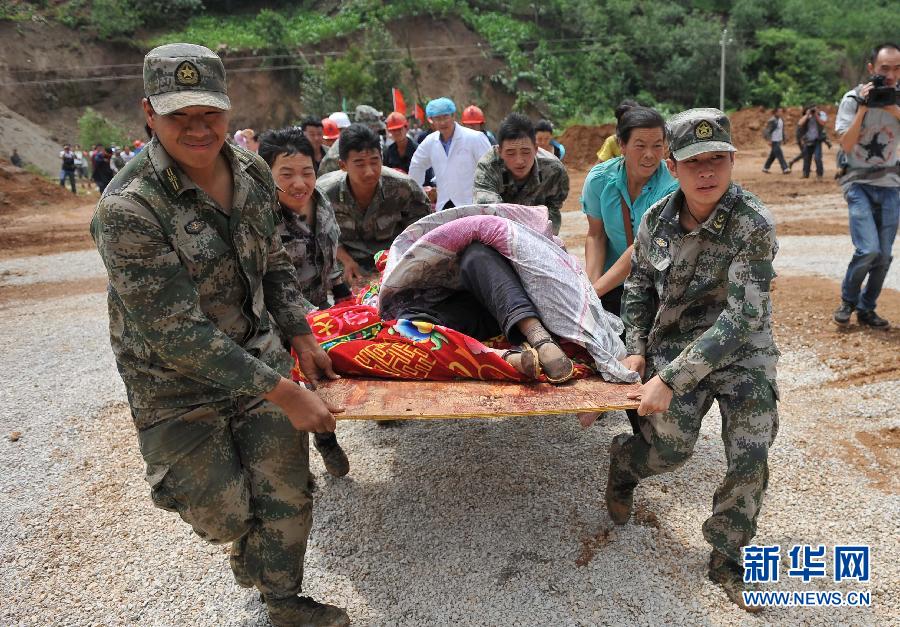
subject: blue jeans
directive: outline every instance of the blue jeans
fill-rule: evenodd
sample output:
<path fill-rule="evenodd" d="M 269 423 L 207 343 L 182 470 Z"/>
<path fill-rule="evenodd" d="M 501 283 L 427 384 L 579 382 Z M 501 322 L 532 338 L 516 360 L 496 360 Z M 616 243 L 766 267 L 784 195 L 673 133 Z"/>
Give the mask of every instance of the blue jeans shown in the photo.
<path fill-rule="evenodd" d="M 842 286 L 842 299 L 862 311 L 873 311 L 892 260 L 892 250 L 898 227 L 898 215 L 900 211 L 900 187 L 881 187 L 860 183 L 852 183 L 844 193 L 848 204 L 851 239 L 856 249 L 848 267 Z M 868 277 L 864 290 L 861 284 Z"/>

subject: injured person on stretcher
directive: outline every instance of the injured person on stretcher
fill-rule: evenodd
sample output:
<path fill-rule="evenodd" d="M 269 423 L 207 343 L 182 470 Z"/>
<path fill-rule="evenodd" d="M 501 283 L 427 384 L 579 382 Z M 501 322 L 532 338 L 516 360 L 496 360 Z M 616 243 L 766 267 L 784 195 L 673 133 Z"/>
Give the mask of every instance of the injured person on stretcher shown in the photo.
<path fill-rule="evenodd" d="M 459 253 L 458 268 L 461 289 L 437 288 L 426 290 L 408 289 L 402 304 L 394 303 L 397 318 L 415 321 L 423 321 L 451 328 L 478 340 L 487 340 L 503 334 L 511 344 L 521 346 L 502 351 L 502 357 L 527 379 L 537 380 L 543 372 L 550 383 L 559 384 L 570 380 L 576 372 L 574 363 L 560 347 L 543 324 L 519 277 L 508 260 L 493 248 L 474 240 Z"/>
<path fill-rule="evenodd" d="M 424 216 L 398 236 L 389 250 L 377 294 L 371 294 L 363 303 L 377 307 L 379 318 L 429 328 L 433 325 L 465 335 L 466 352 L 498 355 L 519 374 L 518 380 L 544 380 L 557 384 L 595 372 L 611 382 L 638 382 L 639 376 L 621 363 L 625 356 L 620 319 L 604 310 L 579 261 L 566 251 L 561 240 L 553 235 L 546 208 L 496 204 L 459 207 Z M 504 335 L 510 346 L 499 350 L 487 340 Z M 585 364 L 577 369 L 570 355 L 580 353 Z M 503 378 L 480 374 L 474 378 Z"/>

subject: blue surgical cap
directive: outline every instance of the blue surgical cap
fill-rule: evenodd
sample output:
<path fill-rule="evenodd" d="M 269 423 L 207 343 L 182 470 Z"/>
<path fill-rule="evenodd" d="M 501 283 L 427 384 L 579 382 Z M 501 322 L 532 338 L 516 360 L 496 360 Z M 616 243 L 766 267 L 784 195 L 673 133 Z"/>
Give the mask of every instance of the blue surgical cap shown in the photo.
<path fill-rule="evenodd" d="M 433 117 L 443 115 L 453 115 L 456 111 L 456 107 L 454 103 L 451 99 L 444 97 L 443 97 L 429 101 L 426 106 L 426 117 Z"/>

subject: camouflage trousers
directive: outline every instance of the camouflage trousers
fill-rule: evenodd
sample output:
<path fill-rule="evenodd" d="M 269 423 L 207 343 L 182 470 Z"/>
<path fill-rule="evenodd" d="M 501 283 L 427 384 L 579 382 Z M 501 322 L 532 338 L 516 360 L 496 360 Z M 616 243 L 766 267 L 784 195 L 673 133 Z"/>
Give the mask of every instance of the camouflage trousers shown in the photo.
<path fill-rule="evenodd" d="M 643 478 L 676 470 L 691 457 L 703 420 L 714 400 L 718 401 L 722 420 L 722 434 L 727 464 L 726 475 L 714 493 L 712 514 L 703 524 L 704 538 L 716 549 L 739 563 L 741 559 L 741 547 L 747 545 L 756 533 L 757 519 L 768 482 L 768 451 L 777 433 L 778 423 L 776 388 L 763 370 L 732 366 L 711 373 L 691 392 L 682 396 L 674 395 L 668 412 L 639 417 L 641 435 L 621 434 L 614 439 L 614 452 L 610 460 L 612 478 L 620 486 L 634 486 Z"/>
<path fill-rule="evenodd" d="M 188 408 L 155 410 L 133 409 L 137 423 L 157 423 L 138 432 L 140 449 L 146 464 L 146 478 L 151 488 L 151 497 L 156 506 L 179 514 L 200 537 L 212 543 L 238 542 L 247 574 L 262 593 L 276 597 L 292 596 L 300 592 L 307 541 L 312 522 L 312 498 L 308 485 L 309 464 L 308 433 L 295 430 L 281 410 L 267 401 L 244 399 Z"/>

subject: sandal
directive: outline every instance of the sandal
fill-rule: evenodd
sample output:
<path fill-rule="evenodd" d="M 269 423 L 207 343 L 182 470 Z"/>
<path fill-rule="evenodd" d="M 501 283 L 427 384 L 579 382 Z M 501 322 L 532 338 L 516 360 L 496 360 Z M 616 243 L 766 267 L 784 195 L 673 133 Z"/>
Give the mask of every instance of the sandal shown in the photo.
<path fill-rule="evenodd" d="M 514 368 L 518 372 L 530 380 L 535 380 L 539 378 L 541 374 L 541 367 L 537 350 L 527 344 L 520 349 L 511 349 L 507 350 L 502 354 L 502 358 Z M 514 355 L 519 355 L 518 365 L 508 358 Z"/>
<path fill-rule="evenodd" d="M 551 344 L 559 350 L 562 356 L 549 361 L 539 360 L 543 371 L 550 383 L 558 385 L 569 381 L 576 373 L 574 362 L 566 356 L 559 345 L 551 338 L 546 338 L 538 341 L 532 345 L 524 342 L 524 346 L 528 347 L 538 352 L 541 347 L 547 344 Z M 566 374 L 557 377 L 551 376 L 550 371 L 560 372 L 561 371 L 565 372 L 568 367 Z"/>

